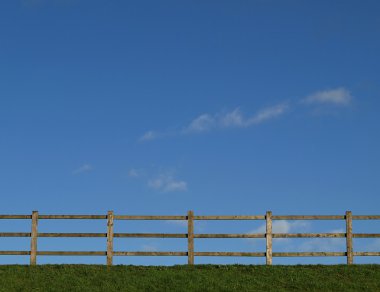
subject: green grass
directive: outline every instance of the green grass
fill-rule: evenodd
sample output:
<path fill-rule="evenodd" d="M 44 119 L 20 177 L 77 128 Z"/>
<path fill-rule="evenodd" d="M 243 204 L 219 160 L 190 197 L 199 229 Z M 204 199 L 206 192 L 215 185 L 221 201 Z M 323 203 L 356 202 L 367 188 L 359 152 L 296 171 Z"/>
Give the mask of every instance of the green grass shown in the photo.
<path fill-rule="evenodd" d="M 0 291 L 135 291 L 283 291 L 293 290 L 308 291 L 380 291 L 380 265 L 358 265 L 348 266 L 344 265 L 330 266 L 259 266 L 227 265 L 201 265 L 192 267 L 186 266 L 163 267 L 159 266 L 114 266 L 108 269 L 104 266 L 94 265 L 44 265 L 35 267 L 12 265 L 8 266 L 0 266 Z"/>

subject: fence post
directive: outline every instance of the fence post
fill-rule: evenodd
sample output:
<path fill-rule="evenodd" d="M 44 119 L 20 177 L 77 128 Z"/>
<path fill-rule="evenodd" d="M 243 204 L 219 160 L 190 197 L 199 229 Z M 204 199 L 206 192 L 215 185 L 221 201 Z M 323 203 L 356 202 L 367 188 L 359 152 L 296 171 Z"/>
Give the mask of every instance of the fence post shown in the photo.
<path fill-rule="evenodd" d="M 194 263 L 194 223 L 193 219 L 194 215 L 193 211 L 188 211 L 187 217 L 188 223 L 188 263 L 189 265 L 193 265 Z"/>
<path fill-rule="evenodd" d="M 346 221 L 346 238 L 347 256 L 347 264 L 349 265 L 353 264 L 353 249 L 352 222 L 352 212 L 350 211 L 346 211 L 346 217 L 345 215 Z"/>
<path fill-rule="evenodd" d="M 266 214 L 266 264 L 268 265 L 272 265 L 272 213 L 271 211 L 267 211 Z"/>
<path fill-rule="evenodd" d="M 33 211 L 32 214 L 32 219 L 31 238 L 31 246 L 30 261 L 30 265 L 36 265 L 37 261 L 36 262 L 37 252 L 37 245 L 38 227 L 38 211 Z"/>
<path fill-rule="evenodd" d="M 113 262 L 113 245 L 114 229 L 113 231 L 114 223 L 114 215 L 113 211 L 108 211 L 107 218 L 107 266 L 112 266 Z"/>

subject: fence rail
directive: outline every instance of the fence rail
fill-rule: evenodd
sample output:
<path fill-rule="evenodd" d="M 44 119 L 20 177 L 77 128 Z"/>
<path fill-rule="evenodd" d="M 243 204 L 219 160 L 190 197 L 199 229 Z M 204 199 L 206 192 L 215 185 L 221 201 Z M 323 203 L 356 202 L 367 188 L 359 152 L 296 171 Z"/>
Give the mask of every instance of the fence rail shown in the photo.
<path fill-rule="evenodd" d="M 194 257 L 205 256 L 250 257 L 266 257 L 266 265 L 271 265 L 273 257 L 347 257 L 347 264 L 353 264 L 355 256 L 380 256 L 380 252 L 353 252 L 353 238 L 380 238 L 380 233 L 353 233 L 352 220 L 380 220 L 380 215 L 352 215 L 352 211 L 347 211 L 345 215 L 286 215 L 274 216 L 270 210 L 265 215 L 249 216 L 194 216 L 193 211 L 188 211 L 187 216 L 147 216 L 125 215 L 114 215 L 113 211 L 109 211 L 106 215 L 39 215 L 38 211 L 33 211 L 31 215 L 0 215 L 0 219 L 12 220 L 16 219 L 31 220 L 31 232 L 0 232 L 0 237 L 31 237 L 31 251 L 0 251 L 0 255 L 25 255 L 30 256 L 30 265 L 37 265 L 37 256 L 106 256 L 108 265 L 113 265 L 113 256 L 187 256 L 189 265 L 194 265 Z M 346 252 L 273 252 L 272 241 L 276 238 L 346 238 Z M 199 238 L 266 238 L 266 252 L 200 252 L 194 251 L 194 241 Z M 188 250 L 183 252 L 157 251 L 152 252 L 144 251 L 113 251 L 114 238 L 187 238 L 188 244 Z M 261 220 L 266 222 L 266 233 L 222 234 L 194 234 L 194 222 L 197 220 Z M 273 220 L 344 220 L 346 224 L 346 233 L 272 233 L 272 224 Z M 114 220 L 182 220 L 187 221 L 188 228 L 187 233 L 114 233 Z M 103 233 L 38 233 L 38 220 L 65 220 L 63 219 L 107 220 L 107 232 Z M 38 238 L 76 238 L 107 238 L 106 251 L 41 251 L 37 249 Z"/>

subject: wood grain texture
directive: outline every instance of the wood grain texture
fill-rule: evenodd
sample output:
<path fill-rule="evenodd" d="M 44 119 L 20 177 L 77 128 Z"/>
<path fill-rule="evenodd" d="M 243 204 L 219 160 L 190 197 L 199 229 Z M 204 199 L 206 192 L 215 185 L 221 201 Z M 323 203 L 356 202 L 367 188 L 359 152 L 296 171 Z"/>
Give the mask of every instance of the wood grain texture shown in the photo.
<path fill-rule="evenodd" d="M 343 233 L 275 233 L 277 234 L 272 234 L 272 237 L 275 238 L 345 238 L 347 234 Z"/>
<path fill-rule="evenodd" d="M 249 216 L 242 215 L 244 216 L 194 216 L 194 220 L 265 220 L 265 216 L 262 215 L 252 216 L 247 215 Z"/>
<path fill-rule="evenodd" d="M 188 211 L 187 217 L 188 223 L 188 263 L 189 265 L 193 265 L 194 263 L 194 219 L 193 221 L 194 217 L 193 211 Z"/>
<path fill-rule="evenodd" d="M 115 232 L 114 237 L 121 238 L 187 238 L 187 233 L 181 233 L 177 234 L 171 233 L 116 233 Z"/>
<path fill-rule="evenodd" d="M 37 254 L 37 246 L 38 222 L 38 211 L 33 211 L 32 214 L 32 221 L 31 240 L 31 246 L 30 261 L 30 265 L 36 265 L 37 261 L 36 262 Z"/>
<path fill-rule="evenodd" d="M 189 254 L 186 252 L 151 252 L 133 251 L 115 251 L 114 254 L 116 256 L 186 256 Z"/>
<path fill-rule="evenodd" d="M 346 252 L 274 252 L 273 255 L 273 257 L 321 257 L 330 256 L 346 256 Z"/>
<path fill-rule="evenodd" d="M 194 238 L 265 238 L 265 234 L 264 233 L 262 234 L 194 234 Z"/>
<path fill-rule="evenodd" d="M 194 252 L 194 255 L 197 256 L 222 256 L 241 257 L 265 257 L 267 253 L 263 252 Z"/>
<path fill-rule="evenodd" d="M 353 264 L 353 239 L 352 232 L 352 212 L 350 211 L 346 211 L 346 240 L 347 258 L 347 264 L 349 265 Z"/>
<path fill-rule="evenodd" d="M 273 216 L 272 219 L 275 220 L 344 220 L 345 218 L 345 216 L 339 215 L 282 215 L 278 216 Z"/>
<path fill-rule="evenodd" d="M 31 233 L 22 233 L 10 232 L 6 232 L 4 233 L 0 233 L 0 237 L 31 237 Z"/>
<path fill-rule="evenodd" d="M 113 263 L 113 247 L 114 227 L 114 215 L 113 211 L 108 211 L 107 218 L 107 266 L 111 266 Z"/>
<path fill-rule="evenodd" d="M 272 265 L 272 213 L 271 211 L 267 211 L 266 214 L 266 264 L 268 265 Z"/>
<path fill-rule="evenodd" d="M 114 216 L 115 220 L 187 220 L 186 216 L 159 216 L 141 215 L 116 215 Z"/>
<path fill-rule="evenodd" d="M 33 217 L 30 215 L 0 215 L 0 219 L 30 219 Z"/>
<path fill-rule="evenodd" d="M 107 254 L 107 252 L 101 251 L 39 251 L 38 250 L 37 255 L 50 256 L 106 256 Z"/>
<path fill-rule="evenodd" d="M 88 220 L 95 219 L 107 219 L 107 216 L 105 215 L 39 215 L 39 218 L 37 219 L 90 219 Z"/>

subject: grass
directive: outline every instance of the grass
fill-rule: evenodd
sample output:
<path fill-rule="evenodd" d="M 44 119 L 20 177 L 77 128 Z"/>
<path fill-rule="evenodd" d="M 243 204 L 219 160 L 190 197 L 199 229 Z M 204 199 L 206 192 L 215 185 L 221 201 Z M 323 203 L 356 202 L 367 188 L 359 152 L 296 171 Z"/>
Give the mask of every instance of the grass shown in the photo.
<path fill-rule="evenodd" d="M 151 266 L 114 266 L 109 269 L 105 266 L 95 265 L 43 265 L 34 267 L 15 265 L 0 266 L 0 291 L 136 291 L 270 291 L 291 291 L 295 290 L 306 291 L 380 291 L 380 265 L 358 265 L 348 266 L 344 265 L 326 266 L 319 265 L 299 266 L 260 266 L 224 265 L 175 266 L 171 267 Z"/>

